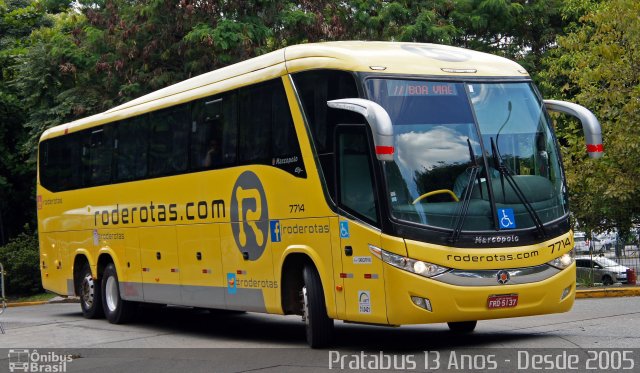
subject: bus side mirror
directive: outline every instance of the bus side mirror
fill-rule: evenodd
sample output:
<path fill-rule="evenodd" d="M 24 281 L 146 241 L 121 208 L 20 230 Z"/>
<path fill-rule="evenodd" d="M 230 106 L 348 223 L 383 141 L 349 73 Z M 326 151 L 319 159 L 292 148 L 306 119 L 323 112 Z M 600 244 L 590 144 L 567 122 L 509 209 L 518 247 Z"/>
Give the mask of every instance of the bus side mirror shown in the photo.
<path fill-rule="evenodd" d="M 372 131 L 376 156 L 378 160 L 385 161 L 394 161 L 394 148 L 393 129 L 391 120 L 385 109 L 378 104 L 369 100 L 358 98 L 348 98 L 329 101 L 327 103 L 330 108 L 345 110 L 355 112 L 361 114 L 366 120 Z"/>
<path fill-rule="evenodd" d="M 563 101 L 553 100 L 544 100 L 547 110 L 567 114 L 576 117 L 582 123 L 586 146 L 589 157 L 596 159 L 603 157 L 604 151 L 602 141 L 601 125 L 593 113 L 584 107 L 577 104 Z"/>

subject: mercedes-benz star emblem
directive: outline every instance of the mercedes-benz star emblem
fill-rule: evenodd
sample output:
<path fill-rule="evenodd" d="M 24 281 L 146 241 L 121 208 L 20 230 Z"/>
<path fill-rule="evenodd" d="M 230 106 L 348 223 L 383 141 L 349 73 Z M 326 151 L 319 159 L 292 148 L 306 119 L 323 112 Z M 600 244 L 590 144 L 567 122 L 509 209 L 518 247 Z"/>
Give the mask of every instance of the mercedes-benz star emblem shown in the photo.
<path fill-rule="evenodd" d="M 502 270 L 497 273 L 497 282 L 500 284 L 506 284 L 510 279 L 510 275 L 508 271 Z"/>

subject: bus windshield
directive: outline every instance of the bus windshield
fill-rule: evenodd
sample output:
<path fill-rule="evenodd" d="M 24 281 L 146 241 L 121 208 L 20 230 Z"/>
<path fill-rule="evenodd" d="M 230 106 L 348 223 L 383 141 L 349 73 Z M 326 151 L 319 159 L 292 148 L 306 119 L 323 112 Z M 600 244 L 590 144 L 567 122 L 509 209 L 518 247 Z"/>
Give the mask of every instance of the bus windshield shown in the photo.
<path fill-rule="evenodd" d="M 397 219 L 434 227 L 467 231 L 522 229 L 536 227 L 563 217 L 568 213 L 565 184 L 557 147 L 540 99 L 530 82 L 495 82 L 488 83 L 436 81 L 409 79 L 367 79 L 366 84 L 368 97 L 386 109 L 393 123 L 394 135 L 394 162 L 383 162 L 392 216 Z"/>

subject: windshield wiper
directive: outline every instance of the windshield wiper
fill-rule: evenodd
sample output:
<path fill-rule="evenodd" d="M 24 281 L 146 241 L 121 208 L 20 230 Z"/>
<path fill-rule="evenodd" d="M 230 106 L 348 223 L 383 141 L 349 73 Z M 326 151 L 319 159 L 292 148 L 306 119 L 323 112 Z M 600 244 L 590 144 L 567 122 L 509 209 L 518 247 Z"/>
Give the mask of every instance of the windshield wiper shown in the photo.
<path fill-rule="evenodd" d="M 523 205 L 532 219 L 541 238 L 546 237 L 546 232 L 539 216 L 518 185 L 513 177 L 513 173 L 503 162 L 493 137 L 490 138 L 494 166 L 500 173 L 503 197 L 505 195 L 504 180 L 506 179 L 508 183 L 514 191 L 516 195 Z"/>
<path fill-rule="evenodd" d="M 482 194 L 482 188 L 480 184 L 479 172 L 480 166 L 478 166 L 477 160 L 470 141 L 468 137 L 467 139 L 469 153 L 471 160 L 471 164 L 468 169 L 470 169 L 469 179 L 468 180 L 461 200 L 462 204 L 458 208 L 456 214 L 456 218 L 452 235 L 449 240 L 452 244 L 455 244 L 459 238 L 461 232 L 467 215 L 471 197 L 475 184 L 476 178 L 480 187 L 480 191 Z"/>

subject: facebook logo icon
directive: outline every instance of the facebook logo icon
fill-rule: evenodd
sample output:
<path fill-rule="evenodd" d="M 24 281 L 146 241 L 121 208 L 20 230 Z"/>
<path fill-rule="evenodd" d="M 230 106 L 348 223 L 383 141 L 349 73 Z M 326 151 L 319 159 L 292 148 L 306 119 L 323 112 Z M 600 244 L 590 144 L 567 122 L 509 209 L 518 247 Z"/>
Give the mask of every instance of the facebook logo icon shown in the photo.
<path fill-rule="evenodd" d="M 280 242 L 281 240 L 281 233 L 280 224 L 279 220 L 273 220 L 271 221 L 270 221 L 271 241 L 274 242 Z"/>

